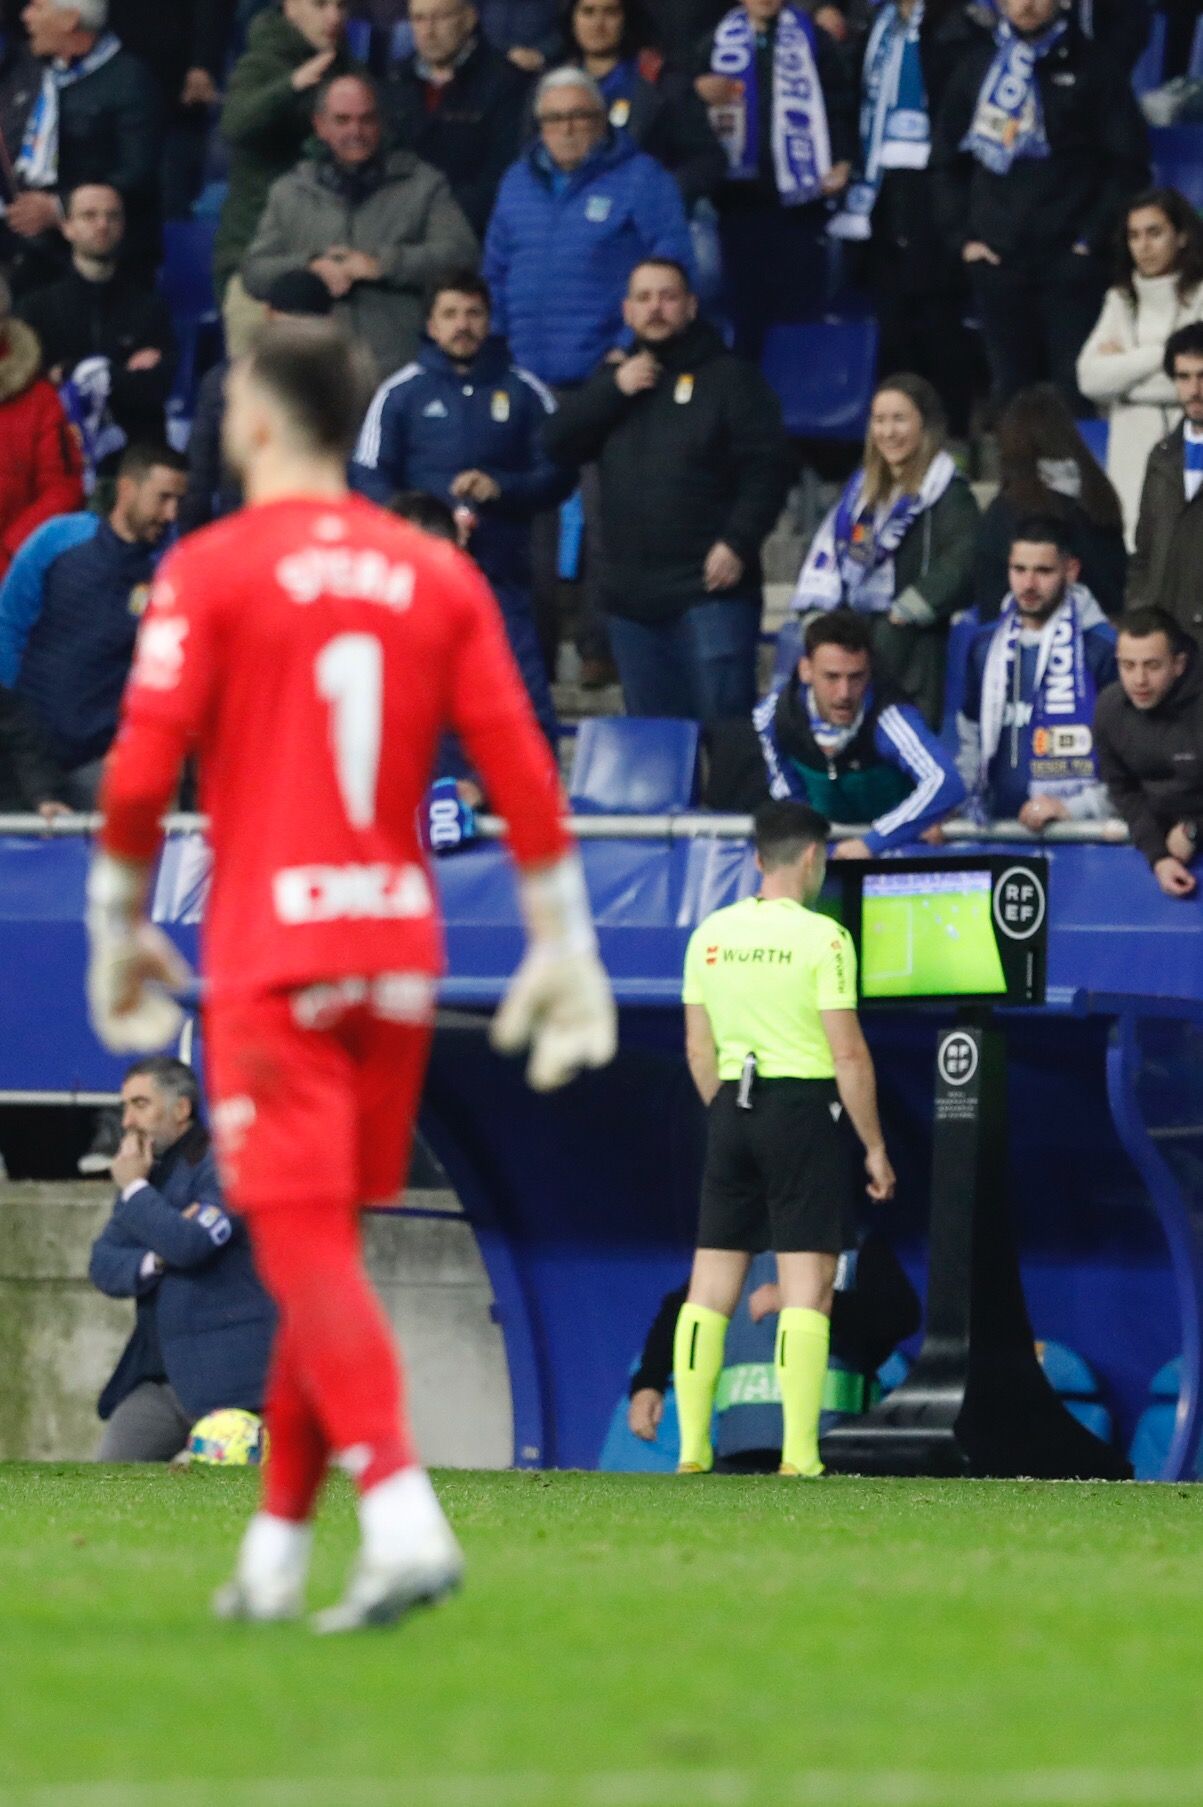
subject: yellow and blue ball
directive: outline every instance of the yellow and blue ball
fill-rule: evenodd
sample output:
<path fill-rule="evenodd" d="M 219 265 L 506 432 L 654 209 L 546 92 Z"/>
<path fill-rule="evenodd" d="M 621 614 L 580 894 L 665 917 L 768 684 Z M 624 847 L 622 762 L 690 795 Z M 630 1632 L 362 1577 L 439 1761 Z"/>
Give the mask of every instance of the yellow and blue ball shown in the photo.
<path fill-rule="evenodd" d="M 225 1408 L 208 1414 L 193 1426 L 187 1447 L 190 1461 L 201 1464 L 238 1466 L 259 1465 L 266 1459 L 268 1438 L 262 1419 L 254 1413 L 238 1408 Z"/>

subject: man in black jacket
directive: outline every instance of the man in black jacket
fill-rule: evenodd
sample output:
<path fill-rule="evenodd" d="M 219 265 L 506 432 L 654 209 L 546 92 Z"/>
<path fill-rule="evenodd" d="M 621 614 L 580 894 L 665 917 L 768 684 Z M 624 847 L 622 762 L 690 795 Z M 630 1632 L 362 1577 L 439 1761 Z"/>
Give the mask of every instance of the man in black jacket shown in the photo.
<path fill-rule="evenodd" d="M 107 389 L 106 415 L 127 442 L 164 439 L 165 411 L 173 367 L 173 339 L 169 312 L 159 293 L 119 267 L 118 258 L 124 234 L 124 208 L 118 191 L 100 183 L 80 186 L 68 197 L 62 232 L 71 249 L 72 265 L 66 276 L 26 297 L 15 311 L 37 332 L 47 373 L 59 388 L 79 371 L 80 388 L 98 381 Z M 99 469 L 114 467 L 121 443 L 116 438 L 107 462 L 102 458 Z"/>
<path fill-rule="evenodd" d="M 20 291 L 46 280 L 62 262 L 60 229 L 64 197 L 83 183 L 107 183 L 119 190 L 126 207 L 129 261 L 150 274 L 158 258 L 158 192 L 162 121 L 158 95 L 150 74 L 107 27 L 107 0 L 30 0 L 21 15 L 29 37 L 29 55 L 20 57 L 7 76 L 0 104 L 17 190 L 4 215 L 8 234 L 6 256 L 19 252 L 22 271 L 14 285 Z"/>
<path fill-rule="evenodd" d="M 568 464 L 599 462 L 603 549 L 602 596 L 628 714 L 683 717 L 709 723 L 749 713 L 755 700 L 755 658 L 762 598 L 759 550 L 782 508 L 787 486 L 786 446 L 777 399 L 755 366 L 727 351 L 715 331 L 700 320 L 686 273 L 677 263 L 656 259 L 636 265 L 629 281 L 623 316 L 636 341 L 629 356 L 606 365 L 578 391 L 566 393 L 546 429 L 551 455 Z"/>
<path fill-rule="evenodd" d="M 482 240 L 502 176 L 521 148 L 529 79 L 480 35 L 477 11 L 465 0 L 413 0 L 408 13 L 415 44 L 414 55 L 390 69 L 383 97 L 384 112 L 397 142 L 443 173 L 477 236 Z"/>
<path fill-rule="evenodd" d="M 1127 823 L 1132 842 L 1147 859 L 1162 891 L 1173 898 L 1195 895 L 1199 882 L 1190 868 L 1196 857 L 1203 816 L 1203 671 L 1198 650 L 1167 612 L 1154 607 L 1131 608 L 1118 622 L 1117 662 L 1120 680 L 1103 691 L 1096 705 L 1094 732 L 1098 769 L 1116 809 Z"/>
<path fill-rule="evenodd" d="M 1133 555 L 1129 561 L 1126 599 L 1128 606 L 1153 605 L 1163 608 L 1196 643 L 1203 644 L 1203 592 L 1198 577 L 1203 550 L 1203 323 L 1192 321 L 1174 331 L 1166 341 L 1162 367 L 1174 386 L 1183 418 L 1149 453 L 1143 482 Z"/>
<path fill-rule="evenodd" d="M 1148 180 L 1147 135 L 1124 69 L 1083 35 L 1075 19 L 1063 16 L 1059 0 L 1003 0 L 996 36 L 969 51 L 949 82 L 935 122 L 930 168 L 937 219 L 951 246 L 969 268 L 998 399 L 1003 403 L 1022 387 L 1045 378 L 1056 382 L 1077 414 L 1090 413 L 1077 388 L 1074 363 L 1101 307 L 1112 235 L 1125 202 Z"/>

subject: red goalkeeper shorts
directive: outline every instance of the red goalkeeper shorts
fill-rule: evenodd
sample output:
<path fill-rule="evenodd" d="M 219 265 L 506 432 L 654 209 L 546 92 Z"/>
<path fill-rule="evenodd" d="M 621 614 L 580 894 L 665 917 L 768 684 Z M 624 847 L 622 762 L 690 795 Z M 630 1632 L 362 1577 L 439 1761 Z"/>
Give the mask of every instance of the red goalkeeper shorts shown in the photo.
<path fill-rule="evenodd" d="M 432 1032 L 436 982 L 424 975 L 384 974 L 312 985 L 296 991 L 216 1003 L 205 1011 L 205 1045 L 211 1121 L 218 1162 L 228 1199 L 240 1212 L 288 1202 L 326 1200 L 363 1205 L 394 1199 L 405 1179 Z"/>

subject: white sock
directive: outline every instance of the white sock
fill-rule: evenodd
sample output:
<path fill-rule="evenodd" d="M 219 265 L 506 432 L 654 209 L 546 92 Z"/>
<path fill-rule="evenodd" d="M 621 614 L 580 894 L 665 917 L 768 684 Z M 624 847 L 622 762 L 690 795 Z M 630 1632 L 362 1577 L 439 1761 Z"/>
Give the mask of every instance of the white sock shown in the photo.
<path fill-rule="evenodd" d="M 358 1504 L 365 1556 L 370 1560 L 392 1561 L 434 1536 L 450 1533 L 443 1512 L 426 1472 L 417 1465 L 393 1474 L 363 1494 Z"/>
<path fill-rule="evenodd" d="M 303 1573 L 308 1563 L 312 1538 L 312 1526 L 288 1520 L 260 1511 L 252 1517 L 242 1543 L 239 1562 L 240 1571 L 252 1580 L 270 1577 L 291 1576 Z"/>

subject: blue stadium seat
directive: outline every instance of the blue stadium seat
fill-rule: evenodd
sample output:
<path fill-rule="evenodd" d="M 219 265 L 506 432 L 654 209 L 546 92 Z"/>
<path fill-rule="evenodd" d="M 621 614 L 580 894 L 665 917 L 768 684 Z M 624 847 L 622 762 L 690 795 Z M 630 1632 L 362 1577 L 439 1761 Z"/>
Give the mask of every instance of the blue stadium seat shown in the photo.
<path fill-rule="evenodd" d="M 803 651 L 803 631 L 800 618 L 792 615 L 782 625 L 778 632 L 775 643 L 772 676 L 772 687 L 779 687 L 793 672 Z"/>
<path fill-rule="evenodd" d="M 1134 66 L 1132 74 L 1132 86 L 1136 96 L 1142 96 L 1160 85 L 1163 79 L 1167 34 L 1167 20 L 1165 14 L 1159 11 L 1153 14 L 1149 38 L 1144 50 Z M 1192 73 L 1194 73 L 1192 55 Z"/>
<path fill-rule="evenodd" d="M 569 789 L 570 807 L 577 813 L 661 813 L 686 809 L 695 801 L 700 729 L 697 723 L 676 719 L 600 717 L 582 720 L 578 730 Z"/>
<path fill-rule="evenodd" d="M 947 650 L 944 705 L 940 739 L 954 753 L 958 743 L 956 719 L 964 697 L 969 650 L 981 624 L 976 607 L 962 612 L 953 618 L 949 631 Z"/>
<path fill-rule="evenodd" d="M 1100 465 L 1106 468 L 1109 442 L 1109 421 L 1105 419 L 1083 419 L 1076 422 L 1077 428 L 1091 453 Z"/>
<path fill-rule="evenodd" d="M 1111 1441 L 1114 1428 L 1111 1413 L 1102 1398 L 1098 1378 L 1083 1357 L 1063 1344 L 1053 1341 L 1038 1341 L 1036 1345 L 1037 1355 L 1048 1382 L 1063 1401 L 1068 1411 L 1094 1435 L 1107 1444 Z"/>
<path fill-rule="evenodd" d="M 1203 207 L 1203 125 L 1185 125 L 1151 128 L 1149 133 L 1154 178 L 1156 185 L 1176 188 L 1197 208 Z"/>
<path fill-rule="evenodd" d="M 776 323 L 766 329 L 760 361 L 762 372 L 779 397 L 788 434 L 795 437 L 859 442 L 865 430 L 876 374 L 878 334 L 876 322 L 870 315 L 830 316 L 818 321 Z"/>
<path fill-rule="evenodd" d="M 177 372 L 167 411 L 173 422 L 190 423 L 199 378 L 221 350 L 221 328 L 219 308 L 213 285 L 213 247 L 218 222 L 215 214 L 164 222 L 164 258 L 158 284 L 171 312 L 178 350 Z"/>

